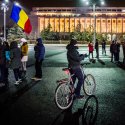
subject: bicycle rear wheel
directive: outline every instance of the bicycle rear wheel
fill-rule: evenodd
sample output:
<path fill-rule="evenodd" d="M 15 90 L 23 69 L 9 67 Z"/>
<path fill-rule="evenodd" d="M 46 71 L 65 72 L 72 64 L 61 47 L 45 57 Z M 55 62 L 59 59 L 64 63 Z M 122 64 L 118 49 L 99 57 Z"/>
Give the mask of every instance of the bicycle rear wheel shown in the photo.
<path fill-rule="evenodd" d="M 66 83 L 62 83 L 64 84 L 59 84 L 56 89 L 55 94 L 55 102 L 58 108 L 62 109 L 63 110 L 64 110 L 70 107 L 73 101 L 73 95 L 71 89 L 71 87 Z"/>
<path fill-rule="evenodd" d="M 96 89 L 96 86 L 95 79 L 91 74 L 87 74 L 84 81 L 83 88 L 84 91 L 86 95 L 90 95 L 89 96 L 94 94 Z"/>

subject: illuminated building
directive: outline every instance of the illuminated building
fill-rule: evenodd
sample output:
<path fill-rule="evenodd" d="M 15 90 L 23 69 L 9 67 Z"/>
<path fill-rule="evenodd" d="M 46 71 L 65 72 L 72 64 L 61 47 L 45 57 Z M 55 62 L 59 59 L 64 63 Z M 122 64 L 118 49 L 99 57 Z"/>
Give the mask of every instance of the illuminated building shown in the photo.
<path fill-rule="evenodd" d="M 92 7 L 36 7 L 32 8 L 31 14 L 30 16 L 33 27 L 33 31 L 32 33 L 36 35 L 38 34 L 45 28 L 50 24 L 52 28 L 50 29 L 55 32 L 59 32 L 62 35 L 66 35 L 70 32 L 72 32 L 79 26 L 80 26 L 80 30 L 81 32 L 90 27 L 90 26 L 93 27 L 94 25 L 93 11 Z M 95 10 L 96 18 L 96 31 L 97 33 L 101 33 L 107 36 L 108 39 L 111 40 L 115 39 L 117 37 L 124 37 L 125 33 L 125 7 L 96 7 L 96 12 Z"/>

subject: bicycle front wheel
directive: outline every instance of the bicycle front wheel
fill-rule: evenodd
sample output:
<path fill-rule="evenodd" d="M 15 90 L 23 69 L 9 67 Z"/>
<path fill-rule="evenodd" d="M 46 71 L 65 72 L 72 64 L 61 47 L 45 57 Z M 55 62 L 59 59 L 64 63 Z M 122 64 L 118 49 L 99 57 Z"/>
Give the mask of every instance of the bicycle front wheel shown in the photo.
<path fill-rule="evenodd" d="M 87 74 L 85 78 L 83 86 L 83 91 L 84 89 L 85 94 L 91 96 L 89 95 L 94 95 L 96 88 L 95 78 L 90 74 Z"/>
<path fill-rule="evenodd" d="M 71 86 L 70 88 L 69 84 L 65 83 L 61 84 L 59 84 L 56 89 L 55 94 L 55 102 L 58 108 L 62 109 L 63 110 L 64 110 L 70 107 L 73 101 L 73 95 L 71 90 Z"/>

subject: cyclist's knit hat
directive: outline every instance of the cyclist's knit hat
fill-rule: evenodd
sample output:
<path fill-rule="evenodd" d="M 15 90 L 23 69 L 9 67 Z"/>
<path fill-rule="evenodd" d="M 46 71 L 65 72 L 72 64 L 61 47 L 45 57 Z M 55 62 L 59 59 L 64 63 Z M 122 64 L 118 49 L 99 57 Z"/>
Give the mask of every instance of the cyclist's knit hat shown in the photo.
<path fill-rule="evenodd" d="M 70 44 L 73 45 L 77 44 L 77 41 L 75 39 L 71 39 Z"/>

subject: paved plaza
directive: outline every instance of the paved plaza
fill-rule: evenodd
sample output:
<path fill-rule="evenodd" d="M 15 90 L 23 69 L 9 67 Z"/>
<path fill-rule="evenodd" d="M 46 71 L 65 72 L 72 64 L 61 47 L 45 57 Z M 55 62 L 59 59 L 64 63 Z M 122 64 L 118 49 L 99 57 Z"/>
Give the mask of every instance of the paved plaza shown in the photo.
<path fill-rule="evenodd" d="M 125 70 L 119 65 L 110 62 L 110 56 L 109 47 L 107 47 L 107 56 L 102 55 L 100 46 L 100 59 L 96 60 L 95 64 L 91 63 L 90 65 L 86 66 L 85 72 L 91 74 L 95 77 L 96 81 L 96 92 L 94 96 L 90 97 L 86 97 L 81 100 L 75 100 L 72 107 L 69 110 L 63 111 L 57 108 L 54 101 L 54 96 L 55 90 L 57 86 L 56 80 L 62 79 L 68 76 L 62 71 L 62 68 L 67 67 L 66 50 L 64 45 L 46 45 L 46 57 L 43 64 L 43 77 L 42 81 L 36 82 L 30 79 L 34 74 L 35 71 L 34 66 L 34 56 L 33 45 L 30 45 L 29 55 L 29 59 L 27 71 L 27 80 L 26 80 L 18 86 L 14 86 L 14 78 L 12 70 L 10 70 L 9 79 L 10 81 L 8 90 L 4 91 L 1 90 L 0 95 L 0 111 L 1 113 L 0 120 L 3 124 L 23 125 L 27 124 L 28 125 L 71 125 L 86 125 L 95 120 L 95 125 L 125 125 L 125 118 L 124 120 L 125 112 L 125 84 Z M 85 46 L 80 46 L 79 51 L 81 53 L 88 53 L 88 48 Z M 122 49 L 121 47 L 120 61 L 122 61 Z M 88 59 L 84 60 L 88 62 Z M 83 117 L 85 121 L 82 120 Z M 94 56 L 95 58 L 95 51 Z"/>

